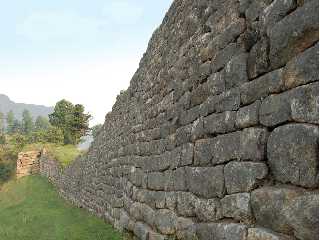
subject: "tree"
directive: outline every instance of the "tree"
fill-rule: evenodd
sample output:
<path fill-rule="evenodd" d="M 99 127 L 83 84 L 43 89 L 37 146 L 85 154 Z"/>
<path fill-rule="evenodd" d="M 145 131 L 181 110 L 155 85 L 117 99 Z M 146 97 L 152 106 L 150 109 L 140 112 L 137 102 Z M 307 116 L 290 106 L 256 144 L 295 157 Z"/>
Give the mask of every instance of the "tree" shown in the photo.
<path fill-rule="evenodd" d="M 15 119 L 14 120 L 13 125 L 11 129 L 10 134 L 12 134 L 19 133 L 19 134 L 23 133 L 23 128 L 22 124 L 19 120 Z"/>
<path fill-rule="evenodd" d="M 37 131 L 44 130 L 48 130 L 50 126 L 50 124 L 48 118 L 42 116 L 38 116 L 36 119 L 34 128 Z"/>
<path fill-rule="evenodd" d="M 4 133 L 5 125 L 5 116 L 1 111 L 0 114 L 0 134 L 3 134 Z"/>
<path fill-rule="evenodd" d="M 34 128 L 34 124 L 33 119 L 29 111 L 28 110 L 24 110 L 22 116 L 22 132 L 27 135 L 31 133 L 32 132 Z"/>
<path fill-rule="evenodd" d="M 64 138 L 64 144 L 72 144 L 77 145 L 80 141 L 82 136 L 85 136 L 89 130 L 89 120 L 92 115 L 84 113 L 84 108 L 82 105 L 78 104 L 74 106 L 71 102 L 65 100 L 61 100 L 55 105 L 54 112 L 49 115 L 49 121 L 51 125 L 59 128 L 62 130 Z"/>
<path fill-rule="evenodd" d="M 15 120 L 13 111 L 12 110 L 8 112 L 7 115 L 6 119 L 7 123 L 7 133 L 12 134 L 13 132 L 14 126 L 14 122 Z"/>
<path fill-rule="evenodd" d="M 91 128 L 91 134 L 94 139 L 96 139 L 96 138 L 98 135 L 103 125 L 102 124 L 98 124 L 94 126 Z"/>

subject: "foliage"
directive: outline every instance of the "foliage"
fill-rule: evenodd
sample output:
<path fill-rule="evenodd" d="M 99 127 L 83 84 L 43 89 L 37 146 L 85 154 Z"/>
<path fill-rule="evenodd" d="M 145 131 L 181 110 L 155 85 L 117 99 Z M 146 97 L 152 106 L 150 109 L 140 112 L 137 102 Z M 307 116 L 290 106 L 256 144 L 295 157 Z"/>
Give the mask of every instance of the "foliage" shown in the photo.
<path fill-rule="evenodd" d="M 12 132 L 13 134 L 14 124 L 15 120 L 13 111 L 9 111 L 7 114 L 6 118 L 7 126 L 7 133 L 11 134 Z"/>
<path fill-rule="evenodd" d="M 0 134 L 3 134 L 5 129 L 5 116 L 1 111 L 0 113 Z"/>
<path fill-rule="evenodd" d="M 94 126 L 91 128 L 91 134 L 94 139 L 96 139 L 96 138 L 98 135 L 103 125 L 102 124 L 98 124 Z"/>
<path fill-rule="evenodd" d="M 10 182 L 5 185 L 0 192 L 0 239 L 13 240 L 21 239 L 26 240 L 31 240 L 38 239 L 42 240 L 47 239 L 90 240 L 94 239 L 99 240 L 118 240 L 123 239 L 120 233 L 116 232 L 112 227 L 83 209 L 78 208 L 68 203 L 60 197 L 51 184 L 45 179 L 39 176 L 25 177 L 19 180 Z"/>
<path fill-rule="evenodd" d="M 24 110 L 22 116 L 22 125 L 21 123 L 22 128 L 22 132 L 27 135 L 28 134 L 29 134 L 33 131 L 34 127 L 34 124 L 33 119 L 29 111 L 28 110 Z"/>
<path fill-rule="evenodd" d="M 42 116 L 38 116 L 36 119 L 34 126 L 35 131 L 38 131 L 45 130 L 49 129 L 50 125 L 48 118 Z"/>
<path fill-rule="evenodd" d="M 84 113 L 84 107 L 79 104 L 73 105 L 72 103 L 65 100 L 61 100 L 55 105 L 54 112 L 49 115 L 49 122 L 54 126 L 58 127 L 63 131 L 64 139 L 64 144 L 73 144 L 75 145 L 79 143 L 82 137 L 86 135 L 89 130 L 89 120 L 92 115 Z"/>

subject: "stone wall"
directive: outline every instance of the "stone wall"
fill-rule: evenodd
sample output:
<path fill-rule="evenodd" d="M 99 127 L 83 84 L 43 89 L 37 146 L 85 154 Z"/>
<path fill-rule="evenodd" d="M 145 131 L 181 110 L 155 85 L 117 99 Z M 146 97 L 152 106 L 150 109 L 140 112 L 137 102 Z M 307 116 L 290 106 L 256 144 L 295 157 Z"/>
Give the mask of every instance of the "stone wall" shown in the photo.
<path fill-rule="evenodd" d="M 51 174 L 59 176 L 59 189 L 64 197 L 96 214 L 120 229 L 133 232 L 138 239 L 146 240 L 165 239 L 169 236 L 179 239 L 220 240 L 311 240 L 318 239 L 318 8 L 318 0 L 256 0 L 175 0 L 160 26 L 153 35 L 128 89 L 119 95 L 111 113 L 107 114 L 104 126 L 87 154 L 78 159 L 60 174 L 46 167 L 47 177 Z"/>
<path fill-rule="evenodd" d="M 17 166 L 16 171 L 16 176 L 18 179 L 25 176 L 36 174 L 38 174 L 40 169 L 39 161 L 40 153 L 39 151 L 31 151 L 27 152 L 22 152 L 18 154 Z"/>

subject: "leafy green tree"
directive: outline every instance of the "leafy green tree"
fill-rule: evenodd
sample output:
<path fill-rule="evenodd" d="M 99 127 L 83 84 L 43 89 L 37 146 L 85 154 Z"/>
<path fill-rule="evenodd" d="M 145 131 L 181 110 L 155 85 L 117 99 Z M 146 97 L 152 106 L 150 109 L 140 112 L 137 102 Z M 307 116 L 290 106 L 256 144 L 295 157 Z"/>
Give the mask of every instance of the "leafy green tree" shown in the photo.
<path fill-rule="evenodd" d="M 62 130 L 64 138 L 64 144 L 72 144 L 77 145 L 80 141 L 82 136 L 85 136 L 89 130 L 89 120 L 92 115 L 84 113 L 84 108 L 82 105 L 78 104 L 74 106 L 71 102 L 65 100 L 61 100 L 55 105 L 54 112 L 49 115 L 49 121 L 51 125 L 59 128 Z"/>
<path fill-rule="evenodd" d="M 5 116 L 1 111 L 0 114 L 0 134 L 3 134 L 4 133 L 5 125 Z"/>
<path fill-rule="evenodd" d="M 13 111 L 9 111 L 7 114 L 6 118 L 7 124 L 7 133 L 12 134 L 13 132 L 14 127 L 15 119 Z"/>
<path fill-rule="evenodd" d="M 11 133 L 10 131 L 11 134 L 19 133 L 19 134 L 23 133 L 23 126 L 21 122 L 19 120 L 15 119 L 13 123 L 13 125 L 11 129 Z"/>
<path fill-rule="evenodd" d="M 38 116 L 36 119 L 34 129 L 37 131 L 44 130 L 48 130 L 50 126 L 50 124 L 48 118 L 42 116 Z"/>
<path fill-rule="evenodd" d="M 60 128 L 52 126 L 46 131 L 45 137 L 46 141 L 46 142 L 59 144 L 63 144 L 64 142 L 64 137 L 63 132 Z"/>
<path fill-rule="evenodd" d="M 22 116 L 22 132 L 27 135 L 31 133 L 32 132 L 34 128 L 34 124 L 33 119 L 29 111 L 28 110 L 24 110 Z"/>
<path fill-rule="evenodd" d="M 102 124 L 98 124 L 94 126 L 91 128 L 91 134 L 94 139 L 96 139 L 96 138 L 98 135 L 103 125 Z"/>

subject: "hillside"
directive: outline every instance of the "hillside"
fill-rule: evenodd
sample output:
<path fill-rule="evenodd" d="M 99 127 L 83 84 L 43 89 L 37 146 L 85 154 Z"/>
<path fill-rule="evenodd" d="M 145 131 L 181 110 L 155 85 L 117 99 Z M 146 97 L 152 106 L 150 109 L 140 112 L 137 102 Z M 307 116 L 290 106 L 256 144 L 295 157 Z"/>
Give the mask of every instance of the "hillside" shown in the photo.
<path fill-rule="evenodd" d="M 3 94 L 0 94 L 0 112 L 5 113 L 5 114 L 11 110 L 12 110 L 14 114 L 17 119 L 21 120 L 22 116 L 22 113 L 25 109 L 29 111 L 33 117 L 34 119 L 38 116 L 46 116 L 51 113 L 53 112 L 53 107 L 49 107 L 40 105 L 21 103 L 17 103 L 13 101 L 7 96 Z"/>

